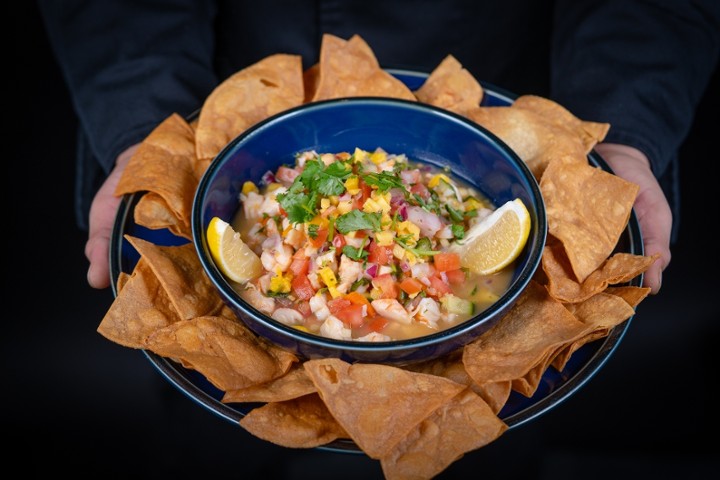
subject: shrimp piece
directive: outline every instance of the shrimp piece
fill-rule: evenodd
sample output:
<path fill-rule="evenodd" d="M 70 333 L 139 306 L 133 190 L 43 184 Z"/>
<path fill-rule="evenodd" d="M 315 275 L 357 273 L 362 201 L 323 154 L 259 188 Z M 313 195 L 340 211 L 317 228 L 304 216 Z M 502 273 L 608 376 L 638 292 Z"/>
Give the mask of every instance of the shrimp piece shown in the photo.
<path fill-rule="evenodd" d="M 338 270 L 340 278 L 340 282 L 337 286 L 337 290 L 342 293 L 347 293 L 351 285 L 363 275 L 363 263 L 355 261 L 343 254 L 341 257 L 339 268 Z"/>
<path fill-rule="evenodd" d="M 438 326 L 437 322 L 441 319 L 441 311 L 436 301 L 426 296 L 425 298 L 421 299 L 414 310 L 410 312 L 410 315 L 414 317 L 418 322 L 426 325 L 431 328 L 437 328 Z"/>
<path fill-rule="evenodd" d="M 246 218 L 251 220 L 260 218 L 261 216 L 260 210 L 265 198 L 264 196 L 257 193 L 258 192 L 251 191 L 246 194 L 241 194 L 240 198 L 243 204 L 243 211 Z"/>
<path fill-rule="evenodd" d="M 337 273 L 337 262 L 336 257 L 334 251 L 329 251 L 319 255 L 315 259 L 315 264 L 319 268 L 329 267 L 333 272 Z"/>
<path fill-rule="evenodd" d="M 293 227 L 295 228 L 290 229 L 285 237 L 284 242 L 285 243 L 293 247 L 294 249 L 299 250 L 304 244 L 306 239 L 304 233 L 302 229 L 297 227 Z"/>
<path fill-rule="evenodd" d="M 390 341 L 391 339 L 389 336 L 378 332 L 371 332 L 366 335 L 355 339 L 356 341 L 367 342 L 379 342 Z"/>
<path fill-rule="evenodd" d="M 309 303 L 311 310 L 320 321 L 326 320 L 330 316 L 330 312 L 327 306 L 327 301 L 325 296 L 323 293 L 317 292 L 311 299 L 310 297 Z"/>
<path fill-rule="evenodd" d="M 304 319 L 303 315 L 298 311 L 294 309 L 290 308 L 278 308 L 272 313 L 271 317 L 276 320 L 286 325 L 290 326 L 302 324 Z"/>
<path fill-rule="evenodd" d="M 320 327 L 320 332 L 322 336 L 342 340 L 351 340 L 351 330 L 345 327 L 342 321 L 331 314 L 322 324 Z"/>
<path fill-rule="evenodd" d="M 271 217 L 276 216 L 280 214 L 280 205 L 276 198 L 277 194 L 283 193 L 287 191 L 287 187 L 278 187 L 269 194 L 266 194 L 263 201 L 259 207 L 259 212 L 258 212 L 260 216 L 266 215 Z"/>
<path fill-rule="evenodd" d="M 282 238 L 278 235 L 274 235 L 263 242 L 263 251 L 260 258 L 264 269 L 271 272 L 276 272 L 278 268 L 283 272 L 286 272 L 291 263 L 294 252 L 292 247 L 282 242 Z"/>
<path fill-rule="evenodd" d="M 371 302 L 371 303 L 377 314 L 390 320 L 397 321 L 404 324 L 410 324 L 412 321 L 412 317 L 398 301 L 394 299 L 378 299 Z"/>
<path fill-rule="evenodd" d="M 275 309 L 275 300 L 262 294 L 253 284 L 248 284 L 243 296 L 253 307 L 264 313 L 269 315 L 272 314 Z"/>

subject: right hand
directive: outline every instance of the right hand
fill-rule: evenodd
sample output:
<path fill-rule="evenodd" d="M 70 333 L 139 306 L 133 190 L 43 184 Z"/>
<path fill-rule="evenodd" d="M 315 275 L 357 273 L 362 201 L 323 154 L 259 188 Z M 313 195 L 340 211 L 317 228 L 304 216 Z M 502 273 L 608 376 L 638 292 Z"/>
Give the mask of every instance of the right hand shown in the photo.
<path fill-rule="evenodd" d="M 92 202 L 89 214 L 89 236 L 85 246 L 85 254 L 90 263 L 87 275 L 87 281 L 91 287 L 99 289 L 107 288 L 110 284 L 109 257 L 109 246 L 116 214 L 120 203 L 121 198 L 114 193 L 117 185 L 127 164 L 139 145 L 133 145 L 120 154 L 112 171 L 96 194 Z"/>

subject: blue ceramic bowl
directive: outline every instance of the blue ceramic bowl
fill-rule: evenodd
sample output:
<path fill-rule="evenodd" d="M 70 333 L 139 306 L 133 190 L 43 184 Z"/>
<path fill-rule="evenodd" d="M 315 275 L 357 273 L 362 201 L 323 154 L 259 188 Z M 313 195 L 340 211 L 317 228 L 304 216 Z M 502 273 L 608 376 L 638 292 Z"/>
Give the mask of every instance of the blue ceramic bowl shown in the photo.
<path fill-rule="evenodd" d="M 200 182 L 195 195 L 192 216 L 193 239 L 203 267 L 226 303 L 252 331 L 303 358 L 337 357 L 347 361 L 404 364 L 434 358 L 448 353 L 470 342 L 495 324 L 515 302 L 539 266 L 547 232 L 545 206 L 536 181 L 522 160 L 505 144 L 486 129 L 456 114 L 418 102 L 372 97 L 357 97 L 306 104 L 278 114 L 254 126 L 230 142 L 213 160 Z M 532 224 L 529 239 L 519 259 L 509 289 L 495 304 L 476 316 L 452 328 L 430 335 L 414 339 L 379 343 L 342 341 L 309 334 L 287 326 L 258 311 L 238 295 L 215 265 L 208 248 L 205 231 L 215 215 L 229 222 L 239 208 L 238 195 L 245 180 L 258 182 L 266 171 L 274 171 L 281 165 L 294 163 L 296 153 L 307 150 L 322 152 L 354 151 L 355 147 L 370 150 L 380 147 L 389 152 L 405 153 L 410 159 L 441 167 L 450 166 L 453 173 L 478 189 L 498 206 L 515 198 L 521 198 L 531 214 Z"/>

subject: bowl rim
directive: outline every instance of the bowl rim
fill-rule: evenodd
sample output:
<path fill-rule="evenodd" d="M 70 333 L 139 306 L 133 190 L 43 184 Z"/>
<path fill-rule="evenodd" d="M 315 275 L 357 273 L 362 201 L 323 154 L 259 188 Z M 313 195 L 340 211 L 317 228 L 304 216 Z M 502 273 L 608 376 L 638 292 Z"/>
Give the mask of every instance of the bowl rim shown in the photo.
<path fill-rule="evenodd" d="M 338 350 L 350 355 L 370 352 L 378 354 L 408 349 L 416 349 L 437 344 L 448 338 L 462 337 L 497 316 L 500 309 L 515 302 L 525 289 L 540 265 L 548 230 L 546 208 L 538 183 L 527 165 L 512 148 L 485 127 L 468 118 L 440 107 L 420 102 L 391 97 L 359 96 L 329 99 L 303 104 L 272 115 L 250 127 L 234 138 L 215 156 L 201 178 L 193 198 L 191 218 L 192 240 L 204 271 L 212 282 L 233 305 L 274 333 L 315 348 Z M 492 144 L 521 172 L 529 187 L 529 195 L 537 206 L 536 217 L 527 247 L 529 254 L 524 267 L 515 277 L 497 301 L 478 314 L 458 324 L 430 334 L 412 338 L 379 342 L 363 342 L 355 340 L 339 340 L 301 331 L 284 324 L 261 312 L 240 297 L 214 263 L 208 251 L 206 235 L 202 225 L 201 207 L 203 195 L 215 172 L 222 166 L 221 159 L 232 154 L 238 145 L 252 138 L 280 121 L 306 113 L 325 109 L 351 107 L 355 105 L 371 105 L 407 108 L 440 117 L 458 124 L 483 136 Z M 531 239 L 536 248 L 531 250 Z"/>

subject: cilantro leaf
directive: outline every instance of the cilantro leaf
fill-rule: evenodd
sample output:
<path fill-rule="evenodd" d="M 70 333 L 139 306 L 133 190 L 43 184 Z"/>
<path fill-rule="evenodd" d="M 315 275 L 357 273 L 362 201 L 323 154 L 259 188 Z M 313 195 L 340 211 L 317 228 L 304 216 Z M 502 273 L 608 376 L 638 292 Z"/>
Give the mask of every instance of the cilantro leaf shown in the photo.
<path fill-rule="evenodd" d="M 353 231 L 368 229 L 379 231 L 381 230 L 381 215 L 379 212 L 375 213 L 368 213 L 357 210 L 351 210 L 351 211 L 338 217 L 335 222 L 335 226 L 338 231 L 343 234 Z"/>
<path fill-rule="evenodd" d="M 375 186 L 382 192 L 387 191 L 395 187 L 403 189 L 405 191 L 405 187 L 399 177 L 392 173 L 385 171 L 378 173 L 372 173 L 362 174 L 362 178 L 368 185 Z"/>

